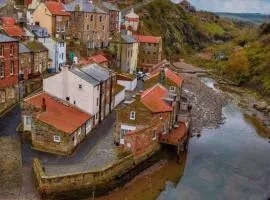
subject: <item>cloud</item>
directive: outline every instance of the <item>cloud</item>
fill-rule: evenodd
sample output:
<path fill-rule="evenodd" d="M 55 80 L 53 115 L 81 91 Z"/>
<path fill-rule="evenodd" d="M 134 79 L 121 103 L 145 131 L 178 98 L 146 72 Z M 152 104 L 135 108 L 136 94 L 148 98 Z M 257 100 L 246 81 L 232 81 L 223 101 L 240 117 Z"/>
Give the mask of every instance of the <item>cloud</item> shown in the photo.
<path fill-rule="evenodd" d="M 190 2 L 200 10 L 205 10 L 219 12 L 225 12 L 244 13 L 261 13 L 270 14 L 270 0 L 190 0 Z M 173 0 L 176 1 L 182 1 L 180 0 Z"/>

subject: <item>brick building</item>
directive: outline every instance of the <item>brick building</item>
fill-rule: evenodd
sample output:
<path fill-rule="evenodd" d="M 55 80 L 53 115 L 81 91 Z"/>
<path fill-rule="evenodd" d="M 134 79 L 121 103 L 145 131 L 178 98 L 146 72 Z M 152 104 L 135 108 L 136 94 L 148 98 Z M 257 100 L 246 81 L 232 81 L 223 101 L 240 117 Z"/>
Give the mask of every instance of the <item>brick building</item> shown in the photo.
<path fill-rule="evenodd" d="M 83 112 L 69 103 L 61 101 L 61 100 L 49 95 L 44 92 L 42 92 L 31 97 L 25 99 L 22 105 L 23 110 L 22 115 L 23 127 L 24 131 L 31 131 L 32 146 L 36 149 L 42 151 L 59 154 L 70 154 L 74 151 L 77 146 L 86 136 L 90 132 L 92 128 L 91 123 L 91 116 L 88 114 Z"/>
<path fill-rule="evenodd" d="M 138 41 L 139 45 L 138 65 L 139 67 L 148 72 L 151 67 L 156 64 L 162 61 L 162 38 L 160 37 L 151 36 L 137 35 L 133 35 L 134 38 Z"/>
<path fill-rule="evenodd" d="M 16 39 L 0 34 L 0 113 L 14 104 L 19 100 L 18 86 L 19 68 L 19 43 Z"/>
<path fill-rule="evenodd" d="M 116 144 L 119 144 L 134 154 L 139 154 L 145 151 L 149 148 L 152 148 L 153 145 L 159 145 L 159 136 L 169 133 L 170 129 L 175 125 L 176 119 L 177 99 L 173 96 L 171 96 L 168 90 L 160 84 L 157 84 L 145 91 L 141 94 L 137 94 L 133 102 L 125 107 L 117 111 L 117 115 L 116 128 L 114 134 L 114 140 Z"/>
<path fill-rule="evenodd" d="M 33 13 L 33 19 L 34 23 L 38 24 L 38 25 L 47 29 L 49 34 L 53 37 L 59 39 L 67 39 L 69 38 L 70 30 L 70 13 L 66 12 L 62 3 L 54 1 L 48 1 L 44 3 L 42 1 L 37 7 Z"/>
<path fill-rule="evenodd" d="M 70 19 L 70 23 L 71 37 L 76 40 L 74 41 L 79 43 L 82 50 L 87 50 L 87 54 L 90 55 L 95 49 L 104 48 L 108 46 L 110 29 L 109 28 L 109 14 L 101 9 L 94 5 L 92 1 L 84 0 L 75 0 L 70 3 L 65 5 L 66 11 L 70 13 L 71 17 Z"/>
<path fill-rule="evenodd" d="M 37 76 L 42 74 L 47 71 L 48 65 L 48 61 L 49 63 L 48 56 L 48 49 L 40 42 L 35 40 L 27 43 L 26 42 L 26 47 L 31 50 L 32 54 L 32 64 L 33 62 L 32 73 L 31 71 L 32 76 Z"/>
<path fill-rule="evenodd" d="M 110 31 L 112 34 L 115 33 L 120 32 L 121 20 L 121 13 L 119 9 L 116 5 L 109 2 L 102 2 L 102 7 L 105 11 L 109 13 L 109 27 Z"/>

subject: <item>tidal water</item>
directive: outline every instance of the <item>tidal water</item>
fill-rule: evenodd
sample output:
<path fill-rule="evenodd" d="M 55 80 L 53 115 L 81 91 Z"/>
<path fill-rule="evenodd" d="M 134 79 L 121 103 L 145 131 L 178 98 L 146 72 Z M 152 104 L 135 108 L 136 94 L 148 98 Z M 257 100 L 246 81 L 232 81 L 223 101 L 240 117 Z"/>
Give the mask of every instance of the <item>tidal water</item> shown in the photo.
<path fill-rule="evenodd" d="M 177 185 L 173 188 L 170 183 L 157 199 L 162 200 L 250 200 L 262 200 L 270 198 L 270 147 L 269 138 L 261 137 L 260 131 L 264 131 L 255 127 L 250 120 L 246 119 L 240 108 L 232 104 L 230 104 L 223 108 L 223 113 L 226 118 L 225 123 L 216 129 L 204 129 L 200 138 L 194 137 L 190 139 L 189 150 L 183 176 Z M 203 80 L 209 87 L 213 87 L 212 83 L 207 80 Z"/>

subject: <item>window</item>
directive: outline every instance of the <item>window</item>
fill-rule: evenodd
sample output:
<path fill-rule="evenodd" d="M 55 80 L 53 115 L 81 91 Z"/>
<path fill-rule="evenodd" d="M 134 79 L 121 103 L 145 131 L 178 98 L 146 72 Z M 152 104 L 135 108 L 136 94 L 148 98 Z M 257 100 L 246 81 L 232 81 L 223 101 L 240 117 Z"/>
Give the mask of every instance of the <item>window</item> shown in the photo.
<path fill-rule="evenodd" d="M 61 58 L 64 59 L 64 53 L 61 53 Z"/>
<path fill-rule="evenodd" d="M 14 46 L 12 45 L 10 45 L 10 56 L 13 56 L 14 52 Z"/>
<path fill-rule="evenodd" d="M 4 90 L 0 90 L 0 103 L 5 103 L 6 99 L 5 91 Z"/>
<path fill-rule="evenodd" d="M 93 15 L 91 15 L 90 20 L 91 21 L 93 21 Z"/>
<path fill-rule="evenodd" d="M 61 22 L 62 20 L 62 16 L 56 16 L 56 20 L 57 22 Z"/>
<path fill-rule="evenodd" d="M 102 30 L 104 31 L 105 30 L 105 26 L 102 26 Z"/>
<path fill-rule="evenodd" d="M 130 114 L 130 118 L 131 120 L 135 120 L 136 116 L 136 112 L 135 111 L 131 111 Z"/>
<path fill-rule="evenodd" d="M 97 100 L 96 105 L 99 106 L 99 98 L 97 98 Z"/>
<path fill-rule="evenodd" d="M 14 73 L 14 61 L 11 61 L 10 66 L 10 74 L 13 75 Z"/>
<path fill-rule="evenodd" d="M 32 118 L 29 116 L 25 116 L 25 124 L 27 125 L 31 125 L 32 123 Z"/>
<path fill-rule="evenodd" d="M 54 142 L 59 143 L 60 143 L 61 139 L 61 137 L 59 136 L 54 136 Z"/>
<path fill-rule="evenodd" d="M 90 30 L 90 25 L 87 25 L 87 30 Z"/>
<path fill-rule="evenodd" d="M 1 45 L 0 48 L 0 56 L 4 56 L 4 46 Z"/>
<path fill-rule="evenodd" d="M 152 134 L 152 140 L 156 140 L 157 139 L 156 135 L 156 131 L 154 130 Z"/>
<path fill-rule="evenodd" d="M 56 32 L 60 32 L 60 27 L 58 25 L 56 28 Z"/>
<path fill-rule="evenodd" d="M 100 16 L 100 22 L 102 22 L 102 16 Z"/>
<path fill-rule="evenodd" d="M 88 14 L 86 14 L 85 17 L 88 18 Z"/>
<path fill-rule="evenodd" d="M 79 89 L 82 89 L 82 84 L 79 84 Z"/>
<path fill-rule="evenodd" d="M 3 71 L 5 70 L 4 67 L 5 69 L 4 63 L 0 63 L 0 78 L 3 78 L 5 76 L 5 72 Z"/>
<path fill-rule="evenodd" d="M 70 24 L 69 20 L 67 20 L 66 23 L 66 28 L 69 28 Z"/>
<path fill-rule="evenodd" d="M 175 92 L 175 87 L 174 86 L 170 86 L 169 89 L 171 92 Z"/>

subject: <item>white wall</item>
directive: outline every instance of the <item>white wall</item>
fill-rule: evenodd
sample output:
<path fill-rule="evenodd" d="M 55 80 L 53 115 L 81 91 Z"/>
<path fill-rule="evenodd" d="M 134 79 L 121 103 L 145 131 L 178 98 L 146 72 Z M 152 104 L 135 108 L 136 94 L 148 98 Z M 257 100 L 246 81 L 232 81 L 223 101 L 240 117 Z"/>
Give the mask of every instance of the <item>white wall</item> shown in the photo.
<path fill-rule="evenodd" d="M 125 90 L 129 90 L 132 91 L 136 88 L 137 84 L 137 79 L 136 78 L 132 81 L 117 80 L 117 82 L 118 84 L 123 86 L 124 88 L 125 86 Z"/>
<path fill-rule="evenodd" d="M 115 95 L 115 102 L 114 107 L 118 106 L 123 100 L 124 102 L 125 96 L 125 90 L 122 90 L 122 91 Z"/>

